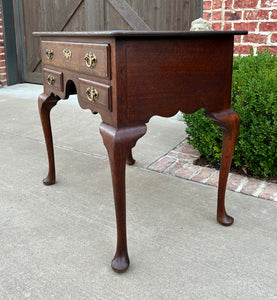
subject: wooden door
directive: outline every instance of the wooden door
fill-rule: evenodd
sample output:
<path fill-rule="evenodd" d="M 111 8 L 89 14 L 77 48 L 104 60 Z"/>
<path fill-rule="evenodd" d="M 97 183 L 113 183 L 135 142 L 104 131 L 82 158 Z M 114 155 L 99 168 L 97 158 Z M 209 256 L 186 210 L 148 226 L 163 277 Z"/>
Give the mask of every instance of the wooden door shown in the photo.
<path fill-rule="evenodd" d="M 189 30 L 191 22 L 202 16 L 202 0 L 92 0 L 86 2 L 86 10 L 91 13 L 87 16 L 87 23 L 89 30 L 111 30 L 115 29 L 120 30 Z"/>
<path fill-rule="evenodd" d="M 39 38 L 32 36 L 32 32 L 37 31 L 82 31 L 86 30 L 85 9 L 85 0 L 55 0 L 51 1 L 47 0 L 23 0 L 19 1 L 20 19 L 21 27 L 22 47 L 23 69 L 23 78 L 25 82 L 40 83 L 42 82 L 40 45 Z"/>
<path fill-rule="evenodd" d="M 15 0 L 19 5 L 22 42 L 23 76 L 25 82 L 42 83 L 39 37 L 32 37 L 32 32 L 37 31 L 65 31 L 108 30 L 188 30 L 192 21 L 201 16 L 202 0 L 51 0 Z"/>

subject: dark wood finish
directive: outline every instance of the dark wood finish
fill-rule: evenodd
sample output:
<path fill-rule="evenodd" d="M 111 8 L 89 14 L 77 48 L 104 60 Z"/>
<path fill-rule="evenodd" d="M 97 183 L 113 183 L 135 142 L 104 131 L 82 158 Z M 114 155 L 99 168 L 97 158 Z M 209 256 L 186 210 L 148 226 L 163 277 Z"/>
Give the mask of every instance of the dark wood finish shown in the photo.
<path fill-rule="evenodd" d="M 68 43 L 58 42 L 43 42 L 41 48 L 42 55 L 42 59 L 43 63 L 51 63 L 52 66 L 60 67 L 83 73 L 84 74 L 106 78 L 110 78 L 110 70 L 109 45 L 105 44 L 78 43 L 70 43 L 70 49 L 73 55 L 70 59 L 66 59 L 62 51 L 68 47 Z M 95 66 L 92 68 L 86 66 L 85 56 L 88 54 L 94 54 L 96 58 Z M 51 60 L 48 59 L 46 55 L 46 50 L 48 49 L 52 50 L 53 56 Z"/>
<path fill-rule="evenodd" d="M 219 181 L 217 218 L 218 222 L 227 226 L 233 224 L 233 218 L 227 215 L 225 208 L 225 192 L 228 175 L 239 128 L 239 119 L 237 114 L 230 109 L 234 34 L 246 34 L 246 32 L 136 32 L 114 31 L 112 32 L 52 33 L 41 33 L 44 76 L 44 93 L 39 98 L 40 113 L 47 147 L 49 164 L 49 174 L 43 183 L 52 185 L 55 181 L 55 171 L 53 147 L 49 115 L 51 109 L 60 98 L 66 98 L 73 93 L 77 93 L 80 106 L 85 109 L 89 109 L 94 113 L 99 112 L 103 121 L 100 127 L 100 131 L 109 156 L 113 186 L 117 225 L 117 248 L 115 256 L 112 262 L 112 268 L 117 272 L 123 272 L 128 268 L 129 262 L 127 247 L 126 226 L 125 164 L 134 164 L 131 150 L 135 145 L 136 141 L 146 133 L 146 124 L 153 115 L 158 115 L 166 117 L 172 116 L 180 110 L 186 113 L 192 113 L 201 108 L 205 109 L 208 117 L 212 119 L 223 131 L 223 142 L 221 168 Z M 109 76 L 102 76 L 101 72 L 94 72 L 88 73 L 77 65 L 82 63 L 83 55 L 79 55 L 83 49 L 88 49 L 94 44 L 103 45 L 106 55 L 100 55 L 99 66 L 108 66 Z M 56 60 L 45 58 L 45 50 L 61 42 L 63 46 L 72 51 L 72 63 L 64 64 L 62 56 L 57 55 Z M 49 72 L 57 77 L 50 86 L 47 78 Z M 88 99 L 87 88 L 94 91 L 88 95 L 94 99 Z"/>
<path fill-rule="evenodd" d="M 207 113 L 207 117 L 213 120 L 214 124 L 220 127 L 223 133 L 222 160 L 221 158 L 220 173 L 218 191 L 217 219 L 222 225 L 229 226 L 233 224 L 234 219 L 226 213 L 225 206 L 225 195 L 226 187 L 228 176 L 237 139 L 239 131 L 239 127 L 240 121 L 238 114 L 231 109 L 227 109 L 219 112 Z"/>
<path fill-rule="evenodd" d="M 42 181 L 46 185 L 51 185 L 55 183 L 56 176 L 55 175 L 55 167 L 54 156 L 53 141 L 51 128 L 50 117 L 50 112 L 52 108 L 56 105 L 59 99 L 59 98 L 55 96 L 52 94 L 48 96 L 45 94 L 41 94 L 38 99 L 38 105 L 41 121 L 45 139 L 47 150 L 49 166 L 49 171 L 47 177 Z"/>
<path fill-rule="evenodd" d="M 102 122 L 100 126 L 100 132 L 102 136 L 104 144 L 108 152 L 112 177 L 117 225 L 117 247 L 115 256 L 112 262 L 112 268 L 117 272 L 123 272 L 129 267 L 129 260 L 127 248 L 126 225 L 126 209 L 125 173 L 125 169 L 127 157 L 139 138 L 143 136 L 146 132 L 146 125 L 140 125 L 132 127 L 115 128 Z"/>
<path fill-rule="evenodd" d="M 101 84 L 94 81 L 90 81 L 80 78 L 79 81 L 79 92 L 82 101 L 87 104 L 88 107 L 92 107 L 96 111 L 112 111 L 111 100 L 111 94 L 110 89 L 111 89 L 109 85 Z M 96 101 L 92 103 L 91 101 L 86 94 L 86 90 L 88 86 L 89 87 L 96 89 L 98 91 L 99 95 Z"/>
<path fill-rule="evenodd" d="M 51 87 L 54 91 L 59 91 L 63 92 L 64 90 L 63 74 L 60 72 L 45 68 L 43 70 L 43 74 L 44 82 L 46 83 L 48 79 L 48 76 L 54 76 L 55 80 L 55 81 Z"/>
<path fill-rule="evenodd" d="M 127 157 L 126 162 L 128 165 L 132 165 L 135 164 L 135 159 L 134 159 L 132 154 L 132 150 L 130 150 Z"/>

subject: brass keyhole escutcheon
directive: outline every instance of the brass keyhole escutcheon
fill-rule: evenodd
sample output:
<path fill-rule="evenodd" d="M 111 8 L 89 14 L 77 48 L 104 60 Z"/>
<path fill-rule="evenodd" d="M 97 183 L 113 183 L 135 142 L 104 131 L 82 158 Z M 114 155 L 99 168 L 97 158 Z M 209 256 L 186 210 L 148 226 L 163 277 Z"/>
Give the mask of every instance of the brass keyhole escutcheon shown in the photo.
<path fill-rule="evenodd" d="M 96 101 L 99 95 L 98 91 L 94 88 L 92 87 L 88 87 L 86 90 L 86 94 L 89 101 L 93 102 L 97 102 Z"/>
<path fill-rule="evenodd" d="M 63 50 L 63 54 L 66 60 L 70 60 L 72 56 L 72 53 L 70 49 L 66 48 Z"/>
<path fill-rule="evenodd" d="M 51 74 L 49 74 L 47 78 L 47 81 L 48 85 L 53 86 L 55 82 L 55 77 Z"/>
<path fill-rule="evenodd" d="M 86 66 L 90 68 L 94 68 L 96 66 L 97 60 L 96 55 L 91 53 L 88 53 L 86 54 L 84 59 L 85 59 Z"/>
<path fill-rule="evenodd" d="M 48 60 L 52 60 L 53 58 L 53 56 L 54 54 L 52 49 L 46 49 L 46 56 Z"/>

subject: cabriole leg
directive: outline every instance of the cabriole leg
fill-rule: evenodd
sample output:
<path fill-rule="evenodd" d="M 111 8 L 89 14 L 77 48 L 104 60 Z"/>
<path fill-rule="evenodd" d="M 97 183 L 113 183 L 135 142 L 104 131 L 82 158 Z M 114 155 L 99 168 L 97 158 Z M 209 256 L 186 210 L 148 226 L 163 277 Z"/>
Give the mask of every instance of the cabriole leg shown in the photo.
<path fill-rule="evenodd" d="M 114 198 L 116 216 L 117 228 L 117 245 L 116 252 L 111 264 L 113 270 L 120 273 L 126 271 L 129 265 L 129 260 L 127 246 L 126 223 L 126 201 L 125 178 L 126 159 L 130 154 L 131 148 L 135 146 L 137 140 L 145 134 L 146 130 L 146 125 L 140 125 L 135 127 L 115 128 L 104 123 L 100 124 L 100 131 L 103 141 L 108 153 L 112 177 Z"/>
<path fill-rule="evenodd" d="M 207 117 L 211 119 L 214 123 L 216 125 L 220 127 L 223 133 L 222 157 L 221 160 L 219 181 L 218 192 L 217 218 L 218 222 L 225 226 L 229 226 L 233 224 L 234 219 L 226 213 L 225 206 L 225 194 L 228 176 L 236 143 L 239 131 L 239 126 L 240 122 L 238 114 L 234 111 L 230 109 L 226 110 L 220 111 L 219 112 L 207 113 Z"/>
<path fill-rule="evenodd" d="M 133 165 L 135 163 L 135 159 L 134 159 L 132 154 L 132 150 L 130 150 L 127 156 L 126 164 L 127 163 L 129 165 Z"/>
<path fill-rule="evenodd" d="M 50 118 L 50 113 L 51 109 L 55 106 L 59 99 L 59 98 L 53 95 L 49 96 L 43 93 L 39 96 L 38 101 L 38 105 L 41 121 L 42 126 L 44 134 L 47 150 L 49 166 L 49 169 L 47 177 L 42 181 L 46 185 L 51 185 L 55 183 L 55 167 L 54 156 L 53 143 Z"/>

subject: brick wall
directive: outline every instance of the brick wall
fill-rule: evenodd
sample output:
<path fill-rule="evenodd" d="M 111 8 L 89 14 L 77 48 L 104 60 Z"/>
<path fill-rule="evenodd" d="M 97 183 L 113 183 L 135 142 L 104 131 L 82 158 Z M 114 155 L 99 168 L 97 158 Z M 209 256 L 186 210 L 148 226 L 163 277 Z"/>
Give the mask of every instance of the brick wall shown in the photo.
<path fill-rule="evenodd" d="M 4 44 L 3 33 L 3 26 L 2 19 L 1 8 L 1 4 L 0 6 L 0 86 L 3 85 L 1 86 L 7 85 L 6 65 L 5 62 Z"/>
<path fill-rule="evenodd" d="M 250 53 L 250 48 L 253 47 L 255 53 L 259 50 L 263 50 L 267 47 L 273 53 L 277 53 L 277 0 L 203 0 L 203 18 L 211 22 L 214 30 L 248 30 L 249 32 L 248 36 L 239 36 L 235 37 L 235 53 L 248 54 Z"/>

